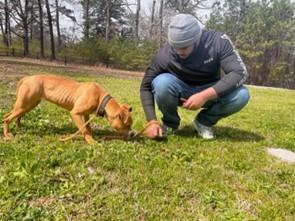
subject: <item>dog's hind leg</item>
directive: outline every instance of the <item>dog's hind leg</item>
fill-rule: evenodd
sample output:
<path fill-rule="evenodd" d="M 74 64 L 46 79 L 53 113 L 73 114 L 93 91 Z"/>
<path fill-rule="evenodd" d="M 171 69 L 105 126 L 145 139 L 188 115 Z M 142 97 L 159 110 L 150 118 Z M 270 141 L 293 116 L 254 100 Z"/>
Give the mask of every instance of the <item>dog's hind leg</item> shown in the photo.
<path fill-rule="evenodd" d="M 17 117 L 16 118 L 16 128 L 20 128 L 21 124 L 20 121 L 23 116 L 27 113 L 29 112 L 37 106 L 40 102 L 40 100 L 36 101 L 36 102 L 31 104 L 31 105 L 26 107 L 26 111 L 22 114 Z"/>
<path fill-rule="evenodd" d="M 16 120 L 16 128 L 19 129 L 20 127 L 20 121 L 21 117 L 17 117 Z"/>
<path fill-rule="evenodd" d="M 40 103 L 40 100 L 29 106 L 21 107 L 15 106 L 12 111 L 8 114 L 6 116 L 3 120 L 4 126 L 3 125 L 3 130 L 4 138 L 6 139 L 10 139 L 14 136 L 9 132 L 9 126 L 10 122 L 14 119 L 16 119 L 16 127 L 19 128 L 20 126 L 20 121 L 21 117 L 25 115 L 25 114 L 29 112 Z"/>
<path fill-rule="evenodd" d="M 3 130 L 4 138 L 6 139 L 10 139 L 14 136 L 9 132 L 9 125 L 12 120 L 17 117 L 20 116 L 25 113 L 25 110 L 23 109 L 16 109 L 16 110 L 14 109 L 11 113 L 10 115 L 6 116 L 3 120 Z"/>
<path fill-rule="evenodd" d="M 40 100 L 40 96 L 33 91 L 31 90 L 29 86 L 23 84 L 18 88 L 17 93 L 17 98 L 13 108 L 11 112 L 5 115 L 3 121 L 3 130 L 4 138 L 6 139 L 10 139 L 14 136 L 9 132 L 9 125 L 12 120 L 16 118 L 16 123 L 17 127 L 20 126 L 20 118 L 30 111 L 39 104 Z"/>

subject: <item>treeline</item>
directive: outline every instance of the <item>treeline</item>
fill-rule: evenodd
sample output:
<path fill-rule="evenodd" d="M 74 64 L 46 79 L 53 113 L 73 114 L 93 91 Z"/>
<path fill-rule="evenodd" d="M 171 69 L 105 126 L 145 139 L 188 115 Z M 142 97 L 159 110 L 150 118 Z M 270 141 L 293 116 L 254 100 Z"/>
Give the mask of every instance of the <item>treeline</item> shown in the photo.
<path fill-rule="evenodd" d="M 258 85 L 283 87 L 288 88 L 295 88 L 295 1 L 289 0 L 265 0 L 257 1 L 235 0 L 227 0 L 224 4 L 216 3 L 209 19 L 207 23 L 207 27 L 219 30 L 227 33 L 235 44 L 244 60 L 250 74 L 249 83 Z"/>
<path fill-rule="evenodd" d="M 24 56 L 48 57 L 52 60 L 72 57 L 84 59 L 90 64 L 98 64 L 132 70 L 144 70 L 155 52 L 166 41 L 167 31 L 167 26 L 172 15 L 179 13 L 189 13 L 195 15 L 206 28 L 218 30 L 228 34 L 238 49 L 247 66 L 250 76 L 249 83 L 258 85 L 277 86 L 295 89 L 295 2 L 291 0 L 233 0 L 221 1 L 217 0 L 213 2 L 208 0 L 153 0 L 148 10 L 142 10 L 143 0 L 0 0 L 0 24 L 3 46 L 9 51 L 21 48 Z M 212 12 L 204 19 L 204 10 Z M 67 24 L 63 21 L 67 19 Z"/>

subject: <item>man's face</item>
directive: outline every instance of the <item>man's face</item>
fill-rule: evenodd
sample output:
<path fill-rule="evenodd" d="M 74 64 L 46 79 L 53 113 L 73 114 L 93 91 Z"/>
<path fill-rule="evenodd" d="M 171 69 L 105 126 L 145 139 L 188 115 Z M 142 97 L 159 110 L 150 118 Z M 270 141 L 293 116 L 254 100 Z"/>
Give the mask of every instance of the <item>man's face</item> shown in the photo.
<path fill-rule="evenodd" d="M 182 59 L 186 59 L 192 52 L 194 48 L 194 44 L 191 45 L 183 48 L 174 48 L 174 49 L 179 57 Z"/>

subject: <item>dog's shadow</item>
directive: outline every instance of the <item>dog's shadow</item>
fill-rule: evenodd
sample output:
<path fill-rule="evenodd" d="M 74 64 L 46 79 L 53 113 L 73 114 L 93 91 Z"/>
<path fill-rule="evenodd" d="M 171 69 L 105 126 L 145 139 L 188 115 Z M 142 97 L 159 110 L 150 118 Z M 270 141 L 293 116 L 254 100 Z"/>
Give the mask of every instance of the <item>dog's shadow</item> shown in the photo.
<path fill-rule="evenodd" d="M 214 132 L 216 136 L 216 140 L 215 138 L 214 140 L 240 142 L 253 142 L 253 141 L 257 142 L 265 139 L 264 137 L 258 134 L 238 128 L 229 127 L 221 126 L 215 126 L 214 128 Z M 176 132 L 176 135 L 183 137 L 196 137 L 197 135 L 195 131 L 192 126 L 185 126 L 181 128 Z"/>
<path fill-rule="evenodd" d="M 71 124 L 65 124 L 57 126 L 58 125 L 51 124 L 47 124 L 36 128 L 29 128 L 25 126 L 21 126 L 21 128 L 19 129 L 13 129 L 13 133 L 16 134 L 23 134 L 25 133 L 33 136 L 37 136 L 42 137 L 50 135 L 56 135 L 60 137 L 61 138 L 65 138 L 72 135 L 78 131 L 78 128 Z M 144 139 L 143 137 L 129 138 L 120 134 L 119 134 L 114 130 L 108 127 L 106 127 L 95 125 L 97 126 L 92 126 L 92 134 L 94 139 L 100 141 L 98 140 L 109 141 L 115 140 L 132 141 L 141 141 Z M 81 133 L 79 133 L 75 136 L 81 139 L 82 138 L 83 140 Z"/>
<path fill-rule="evenodd" d="M 264 137 L 258 134 L 238 128 L 221 126 L 215 126 L 214 131 L 217 138 L 213 140 L 240 142 L 258 142 L 265 139 Z M 77 128 L 71 124 L 65 124 L 57 126 L 52 124 L 48 124 L 38 128 L 30 129 L 25 127 L 21 127 L 20 130 L 16 130 L 13 132 L 17 134 L 24 133 L 41 137 L 49 135 L 57 135 L 61 137 L 69 136 L 77 132 Z M 143 136 L 137 136 L 132 138 L 128 138 L 119 134 L 114 130 L 110 128 L 106 127 L 101 127 L 94 126 L 92 129 L 92 133 L 95 140 L 105 140 L 103 141 L 121 140 L 133 142 L 144 142 L 147 138 Z M 175 134 L 175 136 L 190 138 L 197 137 L 197 135 L 192 126 L 187 125 L 179 129 Z M 76 136 L 82 138 L 80 133 Z"/>

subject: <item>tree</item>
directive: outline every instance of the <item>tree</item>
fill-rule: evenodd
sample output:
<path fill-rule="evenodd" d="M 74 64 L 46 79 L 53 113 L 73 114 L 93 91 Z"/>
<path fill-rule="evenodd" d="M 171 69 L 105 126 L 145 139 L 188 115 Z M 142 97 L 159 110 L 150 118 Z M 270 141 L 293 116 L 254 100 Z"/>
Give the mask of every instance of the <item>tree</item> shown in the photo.
<path fill-rule="evenodd" d="M 106 0 L 106 20 L 105 24 L 106 22 L 105 29 L 105 39 L 107 43 L 109 40 L 110 31 L 111 15 L 111 0 Z"/>
<path fill-rule="evenodd" d="M 91 3 L 90 0 L 84 0 L 80 1 L 80 3 L 82 5 L 83 13 L 83 20 L 84 18 L 83 29 L 84 37 L 87 41 L 89 39 L 90 27 L 90 15 L 91 17 L 90 6 L 91 6 L 90 3 Z"/>
<path fill-rule="evenodd" d="M 253 2 L 241 0 L 230 0 L 221 5 L 216 4 L 214 9 L 206 26 L 209 28 L 217 29 L 228 34 L 234 42 L 243 58 L 250 74 L 249 83 L 259 85 L 289 87 L 295 88 L 295 68 L 294 64 L 295 56 L 294 52 L 295 34 L 295 23 L 294 19 L 295 3 L 289 0 L 268 0 Z"/>
<path fill-rule="evenodd" d="M 43 22 L 43 15 L 42 0 L 38 0 L 39 14 L 39 21 L 40 37 L 40 54 L 43 59 L 44 56 L 44 37 Z"/>
<path fill-rule="evenodd" d="M 139 37 L 139 23 L 140 15 L 141 5 L 141 1 L 139 0 L 137 0 L 137 7 L 135 21 L 136 25 L 135 26 L 135 36 L 137 40 Z"/>
<path fill-rule="evenodd" d="M 24 56 L 30 55 L 29 54 L 29 26 L 33 19 L 32 15 L 30 16 L 29 12 L 33 6 L 33 2 L 28 0 L 20 1 L 22 0 L 11 0 L 11 5 L 12 5 L 10 14 L 14 20 L 16 24 L 17 25 L 13 28 L 16 30 L 11 30 L 14 34 L 23 39 L 24 52 Z"/>
<path fill-rule="evenodd" d="M 45 0 L 46 8 L 47 12 L 48 24 L 50 33 L 50 37 L 51 53 L 51 59 L 54 60 L 56 59 L 55 50 L 54 35 L 53 30 L 52 17 L 49 4 L 49 0 Z"/>
<path fill-rule="evenodd" d="M 166 0 L 165 3 L 165 8 L 168 8 L 166 9 L 174 11 L 177 13 L 188 13 L 193 15 L 197 17 L 198 19 L 198 10 L 206 9 L 210 9 L 212 7 L 208 7 L 204 5 L 207 1 L 208 0 Z"/>
<path fill-rule="evenodd" d="M 58 44 L 58 48 L 60 51 L 61 45 L 61 41 L 60 26 L 60 21 L 59 16 L 60 18 L 59 11 L 60 6 L 59 5 L 59 1 L 57 0 L 55 0 L 56 16 L 56 22 L 57 36 L 58 42 L 57 40 Z"/>
<path fill-rule="evenodd" d="M 9 9 L 9 5 L 7 0 L 4 1 L 4 5 L 5 21 L 5 39 L 7 48 L 9 48 L 11 44 L 11 35 L 10 22 Z"/>
<path fill-rule="evenodd" d="M 160 45 L 162 45 L 163 41 L 162 37 L 163 35 L 163 14 L 164 0 L 161 0 L 160 3 L 159 17 L 160 23 L 160 38 L 159 42 L 160 40 Z"/>
<path fill-rule="evenodd" d="M 156 0 L 153 0 L 152 8 L 151 15 L 151 22 L 149 34 L 150 34 L 150 38 L 152 38 L 153 34 L 153 28 L 155 24 L 154 25 L 155 19 L 155 15 L 154 17 L 155 13 L 155 10 Z"/>
<path fill-rule="evenodd" d="M 108 41 L 115 36 L 120 35 L 122 27 L 126 22 L 124 19 L 126 18 L 126 6 L 129 4 L 122 0 L 80 0 L 80 4 L 82 5 L 83 11 L 83 30 L 84 38 L 87 39 L 93 37 L 100 37 L 104 38 Z"/>
<path fill-rule="evenodd" d="M 62 1 L 56 0 L 55 1 L 55 18 L 57 34 L 57 46 L 58 50 L 60 50 L 62 49 L 63 39 L 62 40 L 63 36 L 61 33 L 60 22 L 60 17 L 63 16 L 64 16 L 70 19 L 74 22 L 76 22 L 76 18 L 73 15 L 73 10 L 69 9 L 63 5 L 62 6 Z M 71 1 L 70 1 L 71 3 L 73 2 Z"/>

